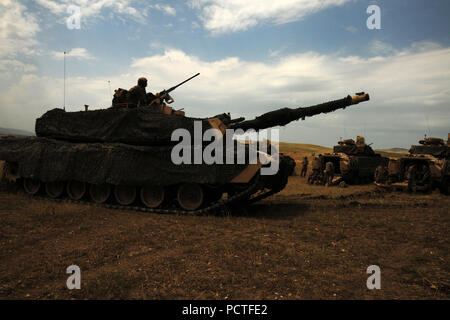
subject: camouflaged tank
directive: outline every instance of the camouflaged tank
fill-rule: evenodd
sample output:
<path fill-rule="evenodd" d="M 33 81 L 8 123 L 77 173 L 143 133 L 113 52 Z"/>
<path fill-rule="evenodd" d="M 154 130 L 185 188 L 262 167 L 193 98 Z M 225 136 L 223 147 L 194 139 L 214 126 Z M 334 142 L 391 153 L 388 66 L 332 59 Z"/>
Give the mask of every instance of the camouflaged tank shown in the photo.
<path fill-rule="evenodd" d="M 388 167 L 388 178 L 387 183 L 377 183 L 378 186 L 386 188 L 413 191 L 431 191 L 437 188 L 444 194 L 449 194 L 450 176 L 450 132 L 446 144 L 443 138 L 426 137 L 419 141 L 419 145 L 412 145 L 408 154 L 396 159 L 390 159 Z"/>
<path fill-rule="evenodd" d="M 321 168 L 320 172 L 324 172 L 327 161 L 333 163 L 334 169 L 335 169 L 334 174 L 333 184 L 337 184 L 343 181 L 348 184 L 357 184 L 373 182 L 376 168 L 382 163 L 387 164 L 389 158 L 383 157 L 379 154 L 374 152 L 370 145 L 365 144 L 365 138 L 361 136 L 357 136 L 356 143 L 353 139 L 349 139 L 338 141 L 338 145 L 334 146 L 332 153 L 325 153 L 318 156 L 317 162 L 320 163 Z M 321 178 L 319 174 L 316 180 Z M 312 177 L 310 181 L 314 180 Z"/>
<path fill-rule="evenodd" d="M 5 176 L 8 181 L 22 185 L 26 193 L 54 199 L 68 198 L 74 201 L 84 201 L 116 208 L 126 207 L 142 211 L 184 213 L 188 212 L 201 213 L 213 211 L 239 203 L 246 204 L 262 199 L 283 189 L 295 165 L 293 159 L 270 148 L 265 152 L 253 145 L 233 140 L 229 145 L 226 138 L 226 129 L 258 130 L 284 125 L 296 120 L 345 108 L 351 105 L 369 100 L 368 94 L 361 93 L 357 95 L 309 107 L 292 109 L 286 108 L 266 113 L 247 122 L 244 118 L 232 119 L 228 113 L 208 118 L 193 118 L 162 103 L 134 108 L 119 106 L 99 110 L 72 112 L 56 109 L 51 110 L 36 120 L 36 137 L 5 136 L 0 138 L 0 160 L 6 161 Z M 236 164 L 224 160 L 209 164 L 199 162 L 176 164 L 173 160 L 173 151 L 180 143 L 171 139 L 175 129 L 182 133 L 202 136 L 209 129 L 215 129 L 215 142 L 226 146 L 223 159 L 229 148 L 236 161 L 236 150 L 245 150 L 245 162 Z M 197 151 L 204 152 L 209 145 L 203 141 L 199 143 L 192 141 L 189 152 L 194 159 Z M 273 175 L 262 175 L 263 168 L 279 168 Z"/>

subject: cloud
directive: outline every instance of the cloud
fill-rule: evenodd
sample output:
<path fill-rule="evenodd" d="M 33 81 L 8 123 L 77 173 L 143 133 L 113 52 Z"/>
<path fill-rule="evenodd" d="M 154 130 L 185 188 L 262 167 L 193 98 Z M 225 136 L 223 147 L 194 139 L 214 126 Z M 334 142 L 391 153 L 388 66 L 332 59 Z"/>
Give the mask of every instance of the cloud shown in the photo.
<path fill-rule="evenodd" d="M 208 62 L 174 49 L 168 50 L 163 54 L 134 60 L 130 67 L 143 73 L 151 73 L 159 76 L 163 83 L 176 81 L 183 74 L 187 75 L 199 72 L 203 75 L 188 87 L 196 89 L 202 88 L 217 99 L 244 94 L 253 100 L 278 101 L 288 104 L 304 101 L 313 102 L 319 94 L 339 96 L 343 94 L 374 88 L 386 94 L 377 97 L 377 101 L 409 102 L 413 99 L 416 103 L 433 105 L 446 102 L 449 92 L 448 85 L 450 81 L 450 60 L 446 60 L 450 55 L 450 49 L 445 48 L 428 51 L 411 51 L 411 47 L 391 55 L 368 58 L 354 56 L 340 57 L 309 52 L 286 56 L 274 62 L 266 63 L 247 61 L 234 57 Z"/>
<path fill-rule="evenodd" d="M 175 16 L 176 14 L 176 10 L 172 7 L 168 5 L 165 5 L 158 4 L 150 6 L 155 9 L 163 12 L 168 15 Z"/>
<path fill-rule="evenodd" d="M 68 4 L 64 4 L 60 2 L 51 0 L 35 0 L 35 2 L 47 9 L 51 11 L 52 13 L 57 14 L 61 14 L 65 12 L 67 8 Z"/>
<path fill-rule="evenodd" d="M 38 44 L 37 40 L 35 38 L 36 33 L 40 31 L 40 29 L 35 16 L 27 11 L 25 6 L 13 0 L 3 0 L 0 4 L 0 58 L 7 57 L 13 57 L 19 54 L 29 55 L 33 54 L 33 47 Z"/>
<path fill-rule="evenodd" d="M 24 63 L 18 60 L 10 59 L 0 59 L 0 71 L 13 72 L 20 72 L 27 73 L 37 71 L 37 67 L 35 65 L 31 64 Z"/>
<path fill-rule="evenodd" d="M 62 15 L 68 15 L 67 10 L 68 6 L 71 5 L 79 6 L 81 10 L 81 15 L 82 19 L 89 18 L 95 18 L 100 17 L 102 11 L 108 9 L 114 13 L 128 15 L 143 23 L 147 14 L 147 10 L 142 8 L 138 9 L 131 4 L 137 1 L 131 0 L 35 0 L 39 5 L 47 9 L 52 13 L 59 16 Z"/>
<path fill-rule="evenodd" d="M 249 0 L 245 1 L 235 0 L 190 0 L 191 7 L 200 10 L 200 18 L 203 23 L 204 28 L 214 34 L 228 33 L 245 30 L 258 24 L 267 23 L 282 24 L 299 20 L 306 16 L 333 6 L 341 6 L 351 0 L 287 0 L 283 1 L 263 0 Z"/>
<path fill-rule="evenodd" d="M 395 52 L 395 50 L 393 46 L 387 43 L 383 42 L 379 40 L 374 40 L 369 43 L 369 49 L 372 54 L 377 55 L 386 55 L 391 54 Z"/>
<path fill-rule="evenodd" d="M 138 77 L 145 76 L 149 79 L 149 91 L 156 92 L 174 85 L 197 72 L 202 74 L 173 92 L 176 108 L 184 107 L 188 116 L 205 117 L 229 111 L 233 117 L 244 116 L 249 119 L 266 112 L 283 107 L 306 106 L 340 98 L 361 91 L 370 92 L 371 101 L 342 111 L 310 118 L 303 122 L 295 122 L 281 129 L 280 136 L 283 141 L 315 143 L 325 145 L 333 145 L 340 136 L 353 137 L 359 134 L 368 134 L 367 140 L 377 148 L 399 146 L 407 147 L 423 135 L 429 122 L 433 135 L 446 137 L 449 123 L 448 102 L 450 98 L 450 48 L 444 48 L 432 43 L 416 43 L 409 47 L 369 58 L 310 52 L 293 54 L 264 62 L 248 61 L 233 57 L 208 61 L 175 49 L 168 49 L 163 53 L 135 59 L 130 62 L 129 73 L 112 76 L 87 78 L 79 77 L 67 79 L 67 105 L 69 110 L 81 110 L 84 104 L 89 104 L 91 108 L 108 107 L 111 101 L 108 91 L 108 79 L 113 88 L 128 88 L 134 85 Z M 23 75 L 20 81 L 0 93 L 0 126 L 31 130 L 34 125 L 34 119 L 49 109 L 62 105 L 62 79 Z"/>
<path fill-rule="evenodd" d="M 36 35 L 40 30 L 36 17 L 28 11 L 26 7 L 16 1 L 8 0 L 4 0 L 0 2 L 0 80 L 3 85 L 8 86 L 11 81 L 16 81 L 18 75 L 35 72 L 38 69 L 30 61 L 37 52 L 36 48 L 39 44 L 36 39 Z"/>
<path fill-rule="evenodd" d="M 276 49 L 278 50 L 273 50 L 269 49 L 268 54 L 268 56 L 272 58 L 276 58 L 282 55 L 282 53 L 289 47 L 287 46 L 281 46 L 283 47 Z"/>
<path fill-rule="evenodd" d="M 74 48 L 67 52 L 66 54 L 66 58 L 74 58 L 80 60 L 89 60 L 96 59 L 84 48 Z M 64 58 L 64 54 L 65 53 L 61 52 L 52 51 L 52 55 L 54 59 L 58 60 L 62 60 Z"/>
<path fill-rule="evenodd" d="M 354 34 L 358 32 L 358 29 L 356 27 L 352 26 L 348 26 L 344 28 L 346 29 L 345 30 L 349 32 Z"/>
<path fill-rule="evenodd" d="M 401 50 L 394 48 L 391 44 L 378 40 L 372 40 L 368 46 L 371 54 L 379 57 L 382 56 L 391 55 L 395 54 L 402 55 L 413 53 L 426 52 L 442 49 L 442 46 L 436 42 L 424 40 L 424 41 L 413 42 L 409 48 L 405 48 Z"/>

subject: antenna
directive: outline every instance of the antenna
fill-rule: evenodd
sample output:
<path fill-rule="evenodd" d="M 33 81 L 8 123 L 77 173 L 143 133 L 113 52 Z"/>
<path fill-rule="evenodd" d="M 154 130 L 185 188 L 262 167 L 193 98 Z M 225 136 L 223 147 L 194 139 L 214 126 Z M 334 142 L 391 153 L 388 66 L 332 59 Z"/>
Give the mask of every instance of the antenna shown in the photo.
<path fill-rule="evenodd" d="M 64 91 L 63 95 L 64 99 L 63 104 L 63 109 L 65 112 L 65 108 L 66 92 L 66 51 L 64 51 Z"/>
<path fill-rule="evenodd" d="M 109 98 L 113 97 L 112 96 L 111 91 L 111 87 L 110 80 L 108 80 L 109 88 Z"/>
<path fill-rule="evenodd" d="M 428 114 L 426 114 L 426 118 L 427 128 L 428 134 L 431 135 L 431 133 L 429 123 L 429 118 Z"/>
<path fill-rule="evenodd" d="M 347 137 L 346 130 L 345 118 L 344 120 L 343 118 L 343 127 L 344 135 L 344 139 Z"/>

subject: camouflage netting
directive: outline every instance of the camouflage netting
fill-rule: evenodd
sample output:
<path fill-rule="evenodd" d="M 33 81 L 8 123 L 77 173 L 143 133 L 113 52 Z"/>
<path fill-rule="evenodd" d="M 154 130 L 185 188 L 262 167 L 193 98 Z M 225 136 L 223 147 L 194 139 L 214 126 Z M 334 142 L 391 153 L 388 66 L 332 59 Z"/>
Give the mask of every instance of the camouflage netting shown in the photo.
<path fill-rule="evenodd" d="M 247 165 L 174 165 L 171 160 L 171 147 L 163 146 L 134 146 L 117 143 L 78 143 L 78 144 L 45 138 L 4 136 L 0 138 L 0 160 L 18 163 L 20 176 L 36 178 L 46 182 L 76 180 L 94 184 L 108 183 L 116 185 L 120 184 L 131 185 L 168 185 L 185 182 L 198 183 L 227 183 L 244 169 Z"/>
<path fill-rule="evenodd" d="M 44 137 L 75 142 L 117 142 L 138 145 L 172 145 L 177 142 L 171 142 L 172 133 L 175 129 L 182 128 L 187 129 L 193 136 L 194 128 L 194 120 L 202 120 L 202 126 L 203 132 L 212 127 L 206 119 L 200 119 L 190 118 L 179 115 L 167 115 L 154 110 L 150 107 L 142 107 L 133 109 L 117 108 L 113 108 L 98 110 L 74 112 L 66 112 L 61 109 L 52 109 L 36 120 L 35 132 L 38 137 Z"/>

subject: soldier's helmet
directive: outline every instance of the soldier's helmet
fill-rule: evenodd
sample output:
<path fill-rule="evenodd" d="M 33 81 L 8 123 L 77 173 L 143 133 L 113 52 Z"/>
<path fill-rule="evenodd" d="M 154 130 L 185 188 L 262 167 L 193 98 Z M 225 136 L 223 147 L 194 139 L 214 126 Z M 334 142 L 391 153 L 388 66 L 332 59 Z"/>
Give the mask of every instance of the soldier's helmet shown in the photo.
<path fill-rule="evenodd" d="M 144 77 L 142 77 L 138 79 L 138 86 L 145 87 L 147 86 L 147 79 Z"/>

